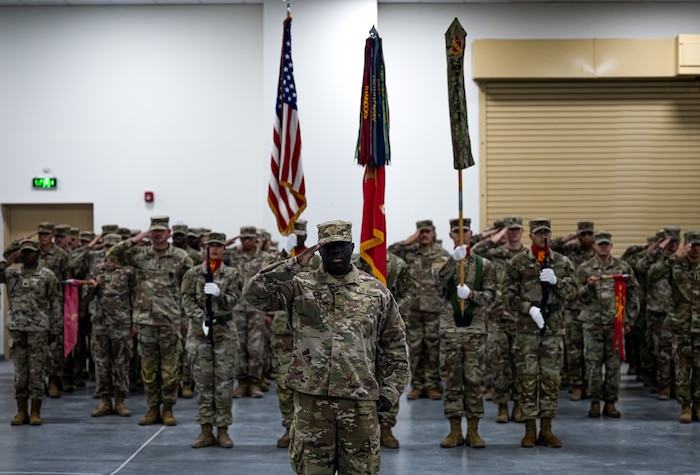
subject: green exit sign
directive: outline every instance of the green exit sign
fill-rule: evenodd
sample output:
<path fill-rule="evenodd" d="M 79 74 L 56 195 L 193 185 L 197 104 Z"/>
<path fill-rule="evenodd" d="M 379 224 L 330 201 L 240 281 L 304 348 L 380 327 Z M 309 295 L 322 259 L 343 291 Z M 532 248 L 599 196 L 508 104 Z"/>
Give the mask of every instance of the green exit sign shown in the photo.
<path fill-rule="evenodd" d="M 33 188 L 38 189 L 56 189 L 57 185 L 57 179 L 50 177 L 34 177 L 33 180 Z"/>

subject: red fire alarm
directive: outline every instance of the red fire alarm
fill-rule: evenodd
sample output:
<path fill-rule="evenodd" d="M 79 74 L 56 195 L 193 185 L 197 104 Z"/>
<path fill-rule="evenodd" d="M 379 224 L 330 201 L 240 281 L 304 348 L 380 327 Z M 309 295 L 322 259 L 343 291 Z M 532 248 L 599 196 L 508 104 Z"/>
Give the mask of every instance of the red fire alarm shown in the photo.
<path fill-rule="evenodd" d="M 146 203 L 150 203 L 154 202 L 154 193 L 151 191 L 146 191 L 144 194 L 144 199 Z"/>

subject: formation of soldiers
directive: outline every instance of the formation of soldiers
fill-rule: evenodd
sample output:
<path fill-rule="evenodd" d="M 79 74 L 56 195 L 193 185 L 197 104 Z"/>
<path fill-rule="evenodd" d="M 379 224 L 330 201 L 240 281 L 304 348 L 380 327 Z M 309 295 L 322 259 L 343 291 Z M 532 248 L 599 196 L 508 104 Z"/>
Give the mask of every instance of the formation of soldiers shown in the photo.
<path fill-rule="evenodd" d="M 530 245 L 523 243 L 523 218 L 509 215 L 479 235 L 472 234 L 470 219 L 450 220 L 451 253 L 443 247 L 431 220 L 417 221 L 415 234 L 387 248 L 387 285 L 405 322 L 410 368 L 409 399 L 444 400 L 444 414 L 450 425 L 449 435 L 439 443 L 445 449 L 463 444 L 478 448 L 486 446 L 478 431 L 485 397 L 498 404 L 497 423 L 523 422 L 526 430 L 520 445 L 561 447 L 562 442 L 551 432 L 560 386 L 568 386 L 570 400 L 590 399 L 589 417 L 607 416 L 617 419 L 621 355 L 626 350 L 629 371 L 665 401 L 675 397 L 681 406 L 680 422 L 700 421 L 700 380 L 697 376 L 700 346 L 700 231 L 682 231 L 676 226 L 666 226 L 643 245 L 627 248 L 621 258 L 612 257 L 613 237 L 589 221 L 579 221 L 576 232 L 553 240 L 550 219 L 537 217 L 528 222 Z M 0 282 L 6 283 L 10 306 L 7 327 L 10 333 L 18 412 L 11 424 L 41 424 L 40 411 L 45 394 L 54 399 L 94 378 L 100 403 L 91 416 L 131 415 L 124 398 L 141 384 L 150 409 L 138 424 L 177 424 L 173 411 L 178 397 L 196 397 L 201 431 L 191 447 L 234 446 L 226 430 L 231 424 L 231 400 L 242 397 L 262 398 L 275 378 L 284 432 L 276 446 L 289 447 L 295 395 L 287 379 L 295 344 L 286 309 L 260 310 L 242 296 L 244 284 L 275 263 L 306 254 L 307 223 L 301 218 L 279 252 L 266 230 L 245 225 L 233 239 L 208 229 L 169 224 L 168 217 L 155 216 L 146 232 L 106 224 L 99 235 L 66 225 L 39 223 L 37 231 L 9 244 L 0 263 Z M 63 356 L 63 287 L 68 279 L 81 280 L 78 343 L 71 355 Z M 399 407 L 393 403 L 378 415 L 381 446 L 394 449 L 400 446 L 392 431 Z M 358 255 L 352 255 L 353 268 L 371 269 Z M 319 269 L 322 260 L 316 255 L 307 259 L 309 269 Z M 621 278 L 625 284 L 622 296 L 617 285 Z M 462 417 L 467 419 L 466 437 L 462 430 Z"/>

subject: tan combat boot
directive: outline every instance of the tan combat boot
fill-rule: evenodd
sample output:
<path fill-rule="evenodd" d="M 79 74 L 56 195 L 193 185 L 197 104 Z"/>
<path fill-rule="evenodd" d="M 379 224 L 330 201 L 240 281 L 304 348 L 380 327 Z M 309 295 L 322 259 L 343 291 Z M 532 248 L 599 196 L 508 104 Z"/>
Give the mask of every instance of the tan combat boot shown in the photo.
<path fill-rule="evenodd" d="M 105 416 L 113 414 L 112 401 L 110 395 L 101 395 L 101 402 L 99 406 L 94 409 L 91 413 L 91 417 L 98 417 Z"/>
<path fill-rule="evenodd" d="M 511 416 L 511 420 L 515 422 L 521 423 L 524 421 L 522 415 L 518 401 L 516 400 L 514 404 Z"/>
<path fill-rule="evenodd" d="M 386 425 L 382 425 L 380 428 L 380 445 L 388 449 L 399 449 L 399 441 L 395 437 L 392 432 L 391 426 Z"/>
<path fill-rule="evenodd" d="M 487 446 L 484 441 L 480 436 L 478 432 L 479 418 L 472 417 L 467 419 L 467 424 L 466 445 L 467 445 L 473 448 L 483 448 Z"/>
<path fill-rule="evenodd" d="M 248 388 L 248 395 L 253 398 L 262 398 L 264 395 L 261 389 L 260 388 L 258 381 L 256 379 L 252 379 L 249 383 Z"/>
<path fill-rule="evenodd" d="M 521 440 L 521 447 L 532 448 L 530 447 L 535 447 L 537 434 L 536 421 L 535 419 L 529 419 L 525 421 L 525 430 L 526 428 L 525 436 Z"/>
<path fill-rule="evenodd" d="M 421 398 L 423 392 L 422 389 L 414 388 L 408 393 L 407 398 L 408 399 L 412 400 L 413 399 L 417 399 Z"/>
<path fill-rule="evenodd" d="M 50 398 L 58 398 L 61 396 L 61 392 L 59 388 L 59 383 L 58 378 L 53 377 L 49 377 L 48 388 L 48 394 Z"/>
<path fill-rule="evenodd" d="M 429 388 L 427 391 L 427 395 L 429 399 L 434 400 L 438 400 L 442 399 L 442 392 L 438 389 L 440 388 Z"/>
<path fill-rule="evenodd" d="M 114 409 L 117 414 L 122 417 L 129 417 L 131 414 L 131 412 L 124 402 L 124 396 L 119 394 L 115 395 L 115 405 Z"/>
<path fill-rule="evenodd" d="M 582 395 L 583 391 L 581 386 L 574 386 L 569 397 L 570 400 L 574 401 L 578 401 L 582 399 Z"/>
<path fill-rule="evenodd" d="M 215 445 L 216 441 L 212 432 L 212 424 L 201 424 L 201 432 L 191 445 L 192 448 L 201 448 Z"/>
<path fill-rule="evenodd" d="M 509 420 L 509 416 L 508 407 L 507 403 L 499 403 L 498 406 L 498 412 L 496 420 L 497 423 L 507 423 Z"/>
<path fill-rule="evenodd" d="M 17 408 L 18 412 L 11 421 L 11 425 L 20 425 L 24 424 L 29 423 L 28 403 L 28 399 L 17 399 Z"/>
<path fill-rule="evenodd" d="M 160 413 L 160 406 L 151 406 L 148 410 L 145 416 L 140 419 L 138 423 L 140 425 L 152 425 L 162 421 Z"/>
<path fill-rule="evenodd" d="M 42 422 L 40 418 L 40 414 L 41 410 L 42 400 L 33 399 L 31 402 L 31 411 L 29 423 L 31 425 L 41 425 Z"/>
<path fill-rule="evenodd" d="M 264 377 L 260 380 L 260 384 L 259 385 L 262 392 L 268 392 L 269 390 L 269 382 L 266 377 L 262 376 Z"/>
<path fill-rule="evenodd" d="M 540 423 L 541 423 L 540 432 L 537 442 L 538 445 L 544 445 L 544 446 L 557 448 L 562 447 L 561 441 L 554 435 L 552 431 L 551 426 L 552 418 L 541 418 Z"/>
<path fill-rule="evenodd" d="M 598 401 L 591 401 L 591 405 L 589 410 L 588 413 L 588 417 L 594 418 L 598 418 L 601 414 L 600 409 L 600 402 Z"/>
<path fill-rule="evenodd" d="M 183 383 L 182 386 L 182 397 L 188 399 L 193 397 L 194 395 L 193 390 L 192 383 Z"/>
<path fill-rule="evenodd" d="M 219 446 L 223 448 L 233 448 L 234 444 L 228 433 L 228 426 L 217 427 L 217 436 L 216 441 Z"/>
<path fill-rule="evenodd" d="M 238 385 L 234 393 L 234 398 L 239 398 L 246 397 L 248 393 L 248 384 L 247 380 L 243 379 L 239 379 L 238 381 Z"/>
<path fill-rule="evenodd" d="M 692 409 L 692 421 L 700 421 L 700 404 L 696 403 L 694 403 Z"/>
<path fill-rule="evenodd" d="M 607 401 L 604 406 L 603 413 L 603 415 L 608 417 L 615 418 L 619 418 L 621 417 L 621 413 L 617 410 L 614 404 L 615 403 L 611 401 Z"/>
<path fill-rule="evenodd" d="M 461 417 L 449 417 L 450 431 L 447 437 L 440 442 L 440 446 L 444 448 L 451 448 L 455 447 L 464 443 L 464 439 L 461 430 Z"/>
<path fill-rule="evenodd" d="M 665 401 L 669 400 L 670 398 L 671 391 L 669 386 L 668 386 L 661 388 L 659 391 L 658 400 Z"/>
<path fill-rule="evenodd" d="M 289 428 L 286 428 L 284 434 L 277 441 L 277 447 L 280 448 L 288 448 L 290 443 L 290 439 Z"/>
<path fill-rule="evenodd" d="M 163 415 L 162 413 L 163 424 L 167 426 L 173 426 L 177 425 L 177 421 L 174 417 L 173 412 L 173 406 L 164 404 L 163 407 Z"/>
<path fill-rule="evenodd" d="M 682 404 L 682 408 L 681 415 L 679 419 L 680 423 L 691 423 L 692 421 L 692 416 L 691 405 L 689 404 Z"/>

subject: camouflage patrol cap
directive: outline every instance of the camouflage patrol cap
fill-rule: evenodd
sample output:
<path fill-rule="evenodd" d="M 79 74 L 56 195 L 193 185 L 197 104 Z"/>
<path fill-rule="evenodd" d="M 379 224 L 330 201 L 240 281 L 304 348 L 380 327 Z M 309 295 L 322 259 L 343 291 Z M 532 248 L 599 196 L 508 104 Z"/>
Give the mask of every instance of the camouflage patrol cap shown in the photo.
<path fill-rule="evenodd" d="M 453 218 L 455 219 L 450 219 L 449 224 L 450 222 L 450 228 L 451 232 L 459 232 L 459 218 Z M 463 229 L 467 231 L 471 231 L 471 219 L 469 218 L 463 218 Z"/>
<path fill-rule="evenodd" d="M 252 226 L 242 226 L 240 229 L 240 237 L 243 238 L 257 237 L 257 232 L 256 227 Z"/>
<path fill-rule="evenodd" d="M 523 220 L 521 216 L 508 216 L 503 219 L 503 223 L 505 228 L 510 229 L 522 229 L 523 227 Z"/>
<path fill-rule="evenodd" d="M 498 219 L 493 222 L 493 229 L 498 229 L 503 228 L 505 224 L 503 219 Z"/>
<path fill-rule="evenodd" d="M 260 234 L 260 239 L 262 239 L 264 241 L 270 241 L 271 239 L 271 233 L 266 230 L 263 228 L 258 228 L 258 230 Z"/>
<path fill-rule="evenodd" d="M 333 220 L 322 223 L 318 225 L 318 243 L 322 245 L 332 242 L 352 242 L 352 226 L 350 222 L 337 220 Z"/>
<path fill-rule="evenodd" d="M 120 235 L 122 239 L 123 240 L 127 239 L 132 236 L 131 235 L 131 231 L 129 228 L 123 227 L 119 227 L 117 230 L 116 234 Z"/>
<path fill-rule="evenodd" d="M 680 236 L 681 228 L 677 226 L 673 225 L 669 225 L 671 226 L 666 226 L 663 228 L 664 236 L 667 239 L 672 240 L 676 240 L 680 241 Z"/>
<path fill-rule="evenodd" d="M 595 232 L 595 227 L 593 222 L 589 221 L 581 221 L 577 223 L 577 234 L 580 234 L 584 232 Z"/>
<path fill-rule="evenodd" d="M 69 231 L 69 235 L 73 237 L 79 237 L 79 235 L 80 231 L 78 227 L 71 227 Z"/>
<path fill-rule="evenodd" d="M 546 230 L 551 232 L 551 220 L 548 218 L 535 218 L 529 221 L 530 233 L 535 233 L 541 230 Z"/>
<path fill-rule="evenodd" d="M 61 224 L 55 226 L 54 230 L 57 237 L 64 237 L 68 236 L 71 228 L 71 226 L 67 224 Z"/>
<path fill-rule="evenodd" d="M 226 234 L 218 232 L 208 232 L 205 238 L 204 244 L 207 245 L 216 243 L 218 244 L 225 245 L 226 239 Z"/>
<path fill-rule="evenodd" d="M 154 216 L 149 220 L 151 221 L 150 230 L 169 230 L 169 216 Z"/>
<path fill-rule="evenodd" d="M 103 234 L 107 235 L 105 234 L 117 233 L 118 228 L 120 227 L 116 224 L 104 224 L 106 225 L 102 225 L 101 229 Z"/>
<path fill-rule="evenodd" d="M 26 239 L 21 241 L 20 246 L 20 251 L 27 250 L 38 252 L 39 250 L 39 245 L 37 241 L 29 240 L 30 239 Z"/>
<path fill-rule="evenodd" d="M 133 237 L 141 233 L 141 230 L 139 229 L 133 228 L 135 229 L 130 229 L 130 237 Z"/>
<path fill-rule="evenodd" d="M 307 234 L 307 221 L 303 219 L 297 219 L 294 223 L 294 234 L 298 236 L 306 236 Z"/>
<path fill-rule="evenodd" d="M 421 220 L 416 222 L 416 227 L 418 231 L 425 229 L 434 230 L 435 228 L 432 220 Z"/>
<path fill-rule="evenodd" d="M 172 226 L 172 233 L 173 235 L 178 234 L 182 234 L 187 235 L 189 230 L 187 225 L 181 224 L 176 224 Z"/>
<path fill-rule="evenodd" d="M 37 228 L 37 232 L 40 233 L 54 233 L 55 229 L 55 224 L 51 222 L 42 222 L 38 224 Z"/>
<path fill-rule="evenodd" d="M 110 233 L 106 235 L 105 235 L 103 239 L 104 241 L 104 245 L 107 246 L 112 246 L 117 244 L 121 242 L 123 240 L 122 239 L 121 235 L 114 233 Z"/>
<path fill-rule="evenodd" d="M 684 236 L 685 244 L 689 244 L 693 245 L 700 244 L 700 231 L 694 230 L 689 230 L 684 233 Z"/>
<path fill-rule="evenodd" d="M 187 234 L 188 237 L 193 237 L 198 238 L 202 236 L 201 228 L 189 228 Z"/>
<path fill-rule="evenodd" d="M 601 244 L 605 243 L 612 244 L 612 234 L 606 231 L 601 230 L 595 233 L 595 243 L 597 244 Z"/>
<path fill-rule="evenodd" d="M 82 241 L 86 241 L 88 242 L 92 241 L 95 237 L 95 233 L 91 231 L 81 231 L 79 235 L 79 239 Z"/>

